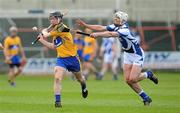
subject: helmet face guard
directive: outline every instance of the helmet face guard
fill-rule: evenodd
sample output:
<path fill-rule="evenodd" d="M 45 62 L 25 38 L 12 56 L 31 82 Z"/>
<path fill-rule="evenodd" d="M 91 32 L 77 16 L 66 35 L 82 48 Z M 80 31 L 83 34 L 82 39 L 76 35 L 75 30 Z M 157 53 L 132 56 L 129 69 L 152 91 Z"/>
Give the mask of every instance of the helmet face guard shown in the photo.
<path fill-rule="evenodd" d="M 128 19 L 128 14 L 124 12 L 119 11 L 115 13 L 113 17 L 113 18 L 117 17 L 122 21 L 120 22 L 125 23 Z"/>
<path fill-rule="evenodd" d="M 57 19 L 59 24 L 60 23 L 61 23 L 63 18 L 63 14 L 61 12 L 57 11 L 53 12 L 52 11 L 49 15 L 49 19 L 50 21 L 51 17 L 53 17 Z"/>
<path fill-rule="evenodd" d="M 10 27 L 9 31 L 12 32 L 17 32 L 18 31 L 17 27 L 13 26 L 11 27 Z"/>
<path fill-rule="evenodd" d="M 12 38 L 13 38 L 17 35 L 18 31 L 17 27 L 13 26 L 11 27 L 10 27 L 9 31 Z"/>
<path fill-rule="evenodd" d="M 49 19 L 51 17 L 59 18 L 62 19 L 63 18 L 63 14 L 61 12 L 57 11 L 53 12 L 52 11 L 49 15 Z"/>

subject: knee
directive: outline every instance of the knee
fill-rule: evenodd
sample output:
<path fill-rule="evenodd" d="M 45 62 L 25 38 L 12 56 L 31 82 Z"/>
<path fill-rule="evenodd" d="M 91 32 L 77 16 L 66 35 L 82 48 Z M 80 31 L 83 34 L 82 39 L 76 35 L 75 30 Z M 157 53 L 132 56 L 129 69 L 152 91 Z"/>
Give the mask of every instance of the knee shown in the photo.
<path fill-rule="evenodd" d="M 82 82 L 83 80 L 78 78 L 77 80 L 78 82 Z"/>
<path fill-rule="evenodd" d="M 60 82 L 61 84 L 61 78 L 60 77 L 55 75 L 54 82 L 55 83 L 59 84 Z"/>
<path fill-rule="evenodd" d="M 85 77 L 81 74 L 78 75 L 80 76 L 75 78 L 78 80 L 76 81 L 81 82 L 85 81 Z"/>
<path fill-rule="evenodd" d="M 60 72 L 57 71 L 59 70 L 55 70 L 54 82 L 55 81 L 57 83 L 61 83 L 63 75 L 62 76 Z"/>
<path fill-rule="evenodd" d="M 128 85 L 133 85 L 131 84 L 136 83 L 136 79 L 134 78 L 128 78 L 127 77 L 126 82 Z"/>
<path fill-rule="evenodd" d="M 16 74 L 20 74 L 22 71 L 22 69 L 20 68 L 18 68 L 18 72 L 17 70 Z"/>
<path fill-rule="evenodd" d="M 125 81 L 128 85 L 131 85 L 131 83 L 130 79 L 126 78 Z"/>

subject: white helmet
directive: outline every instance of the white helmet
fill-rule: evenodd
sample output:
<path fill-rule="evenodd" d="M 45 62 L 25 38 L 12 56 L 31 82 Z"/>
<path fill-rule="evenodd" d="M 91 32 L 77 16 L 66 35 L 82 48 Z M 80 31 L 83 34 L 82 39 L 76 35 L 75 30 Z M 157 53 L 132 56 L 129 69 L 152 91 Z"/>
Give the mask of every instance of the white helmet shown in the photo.
<path fill-rule="evenodd" d="M 17 32 L 18 31 L 17 27 L 13 26 L 11 27 L 10 27 L 9 31 L 11 32 L 16 31 Z"/>
<path fill-rule="evenodd" d="M 119 11 L 115 13 L 114 16 L 115 17 L 121 18 L 119 19 L 123 22 L 126 22 L 128 19 L 128 14 L 124 12 L 120 11 Z"/>

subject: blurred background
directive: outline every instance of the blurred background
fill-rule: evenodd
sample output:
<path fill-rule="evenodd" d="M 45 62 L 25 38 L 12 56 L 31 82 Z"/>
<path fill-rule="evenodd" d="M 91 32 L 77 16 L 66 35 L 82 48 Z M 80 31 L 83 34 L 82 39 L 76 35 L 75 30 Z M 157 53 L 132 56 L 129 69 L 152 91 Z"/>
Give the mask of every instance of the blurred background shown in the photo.
<path fill-rule="evenodd" d="M 179 56 L 180 44 L 180 0 L 128 0 L 0 0 L 0 38 L 2 42 L 9 33 L 9 27 L 14 26 L 18 26 L 19 35 L 23 41 L 23 45 L 25 48 L 26 56 L 31 59 L 27 63 L 31 67 L 24 67 L 28 69 L 28 68 L 33 69 L 33 67 L 37 69 L 41 69 L 43 63 L 45 72 L 46 72 L 49 66 L 53 66 L 54 60 L 49 58 L 56 58 L 55 52 L 49 50 L 38 43 L 32 46 L 31 43 L 36 37 L 38 35 L 32 31 L 32 26 L 38 26 L 38 28 L 43 28 L 48 26 L 49 24 L 48 18 L 49 12 L 57 10 L 60 11 L 64 11 L 68 8 L 69 12 L 64 18 L 64 23 L 68 25 L 71 28 L 76 28 L 75 20 L 79 18 L 83 19 L 86 23 L 95 24 L 107 25 L 112 23 L 112 19 L 114 12 L 121 10 L 127 12 L 129 16 L 129 23 L 133 31 L 139 36 L 141 45 L 144 50 L 147 51 L 146 54 L 147 59 L 144 67 L 148 69 L 148 68 L 159 69 L 167 69 L 176 70 L 180 69 L 180 60 Z M 0 53 L 0 62 L 1 60 L 0 69 L 1 72 L 6 71 L 8 66 L 6 66 L 4 62 L 4 57 L 2 51 Z M 48 58 L 48 62 L 44 60 L 38 61 L 44 58 Z M 98 40 L 98 44 L 101 45 L 101 40 Z M 34 63 L 34 66 L 31 65 Z M 36 66 L 39 65 L 39 67 Z"/>

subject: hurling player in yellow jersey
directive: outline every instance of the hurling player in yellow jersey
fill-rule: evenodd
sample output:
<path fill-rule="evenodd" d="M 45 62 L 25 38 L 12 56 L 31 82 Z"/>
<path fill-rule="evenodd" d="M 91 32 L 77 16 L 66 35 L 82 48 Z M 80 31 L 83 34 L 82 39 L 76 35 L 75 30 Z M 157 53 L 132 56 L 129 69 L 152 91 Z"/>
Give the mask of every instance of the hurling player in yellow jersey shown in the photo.
<path fill-rule="evenodd" d="M 10 31 L 10 36 L 7 36 L 4 41 L 4 49 L 5 61 L 9 66 L 10 67 L 9 70 L 9 74 L 8 83 L 9 81 L 10 85 L 15 86 L 15 80 L 14 80 L 22 71 L 22 66 L 21 64 L 25 62 L 26 62 L 26 58 L 24 50 L 22 46 L 21 40 L 19 36 L 17 35 L 17 31 L 18 32 L 16 27 L 11 27 L 9 31 Z M 22 59 L 21 58 L 19 55 L 19 53 L 21 53 Z M 16 69 L 17 67 L 17 71 Z"/>
<path fill-rule="evenodd" d="M 83 75 L 84 75 L 86 79 L 88 79 L 89 71 L 92 71 L 95 75 L 97 80 L 98 78 L 99 80 L 99 75 L 100 75 L 97 71 L 95 65 L 94 67 L 93 62 L 96 56 L 96 54 L 98 47 L 96 40 L 93 38 L 87 36 L 84 38 L 84 42 L 83 55 L 83 61 L 84 59 L 83 65 L 84 69 L 83 67 L 84 71 L 83 69 Z M 92 30 L 87 28 L 86 27 L 85 32 L 90 34 L 91 32 L 92 34 Z"/>
<path fill-rule="evenodd" d="M 79 59 L 77 56 L 77 47 L 74 43 L 73 38 L 70 32 L 70 30 L 67 26 L 63 24 L 62 20 L 63 16 L 61 13 L 61 12 L 56 11 L 51 13 L 50 14 L 49 18 L 50 24 L 51 24 L 49 28 L 42 30 L 42 33 L 38 36 L 40 37 L 39 41 L 44 45 L 51 49 L 55 49 L 57 52 L 57 56 L 56 65 L 54 69 L 55 76 L 54 83 L 55 102 L 55 107 L 62 107 L 61 104 L 61 84 L 64 74 L 66 70 L 70 71 L 75 75 L 76 79 L 80 82 L 82 90 L 82 95 L 85 99 L 86 98 L 88 94 L 88 89 L 87 91 L 85 80 L 83 76 L 82 76 L 80 60 Z M 48 37 L 52 38 L 53 42 L 51 43 L 45 40 L 44 38 L 46 38 Z"/>

